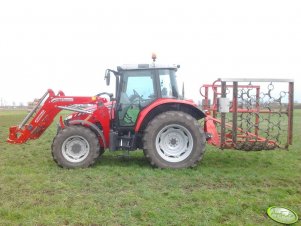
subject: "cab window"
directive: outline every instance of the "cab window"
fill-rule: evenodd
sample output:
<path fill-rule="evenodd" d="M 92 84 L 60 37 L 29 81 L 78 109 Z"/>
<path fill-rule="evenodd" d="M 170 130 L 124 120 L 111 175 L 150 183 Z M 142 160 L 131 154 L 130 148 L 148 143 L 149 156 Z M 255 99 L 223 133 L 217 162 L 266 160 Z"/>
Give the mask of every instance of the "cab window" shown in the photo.
<path fill-rule="evenodd" d="M 155 76 L 153 72 L 149 70 L 134 70 L 132 71 L 125 71 L 122 76 L 121 85 L 120 102 L 120 106 L 118 110 L 119 124 L 122 126 L 133 126 L 137 119 L 140 110 L 148 105 L 156 98 L 156 94 L 154 86 Z"/>
<path fill-rule="evenodd" d="M 176 81 L 175 77 L 175 73 L 174 70 L 166 69 L 163 69 L 159 70 L 159 76 L 161 93 L 161 97 L 164 98 L 177 98 L 178 96 L 178 90 Z"/>

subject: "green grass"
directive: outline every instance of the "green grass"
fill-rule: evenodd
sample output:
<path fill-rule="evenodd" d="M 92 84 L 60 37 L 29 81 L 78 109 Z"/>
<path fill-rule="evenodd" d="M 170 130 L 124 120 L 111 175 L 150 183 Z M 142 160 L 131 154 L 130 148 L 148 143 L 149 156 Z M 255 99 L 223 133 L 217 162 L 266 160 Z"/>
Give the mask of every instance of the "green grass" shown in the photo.
<path fill-rule="evenodd" d="M 246 152 L 227 150 L 223 151 L 207 146 L 207 151 L 201 164 L 193 169 L 172 170 L 168 169 L 162 170 L 152 168 L 145 159 L 141 151 L 131 153 L 129 158 L 121 157 L 122 152 L 111 153 L 107 151 L 103 157 L 94 167 L 86 169 L 67 170 L 58 167 L 52 159 L 50 151 L 50 146 L 56 130 L 55 122 L 40 139 L 21 145 L 13 145 L 5 143 L 8 133 L 8 127 L 19 123 L 24 117 L 26 113 L 22 112 L 0 112 L 0 225 L 279 225 L 266 216 L 266 209 L 274 204 L 291 208 L 301 216 L 301 138 L 301 110 L 295 110 L 294 121 L 294 142 L 289 151 L 282 150 L 258 152 Z"/>

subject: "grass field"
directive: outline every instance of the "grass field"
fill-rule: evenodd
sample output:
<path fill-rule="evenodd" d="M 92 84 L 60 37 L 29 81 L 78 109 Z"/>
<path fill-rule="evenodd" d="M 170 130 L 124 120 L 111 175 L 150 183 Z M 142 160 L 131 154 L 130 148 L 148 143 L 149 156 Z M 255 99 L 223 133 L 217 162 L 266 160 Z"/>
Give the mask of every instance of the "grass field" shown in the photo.
<path fill-rule="evenodd" d="M 50 149 L 51 143 L 56 131 L 55 122 L 40 139 L 21 145 L 13 145 L 5 143 L 8 133 L 9 126 L 18 124 L 25 117 L 25 112 L 0 112 L 0 225 L 281 225 L 266 217 L 266 209 L 271 206 L 278 205 L 291 208 L 301 217 L 301 110 L 296 110 L 294 116 L 294 142 L 289 151 L 282 150 L 258 152 L 245 152 L 228 150 L 223 151 L 207 146 L 207 151 L 201 164 L 194 169 L 168 170 L 153 169 L 145 159 L 141 151 L 130 153 L 130 158 L 122 157 L 123 152 L 105 153 L 101 160 L 92 168 L 84 169 L 68 170 L 57 167 L 51 156 Z"/>

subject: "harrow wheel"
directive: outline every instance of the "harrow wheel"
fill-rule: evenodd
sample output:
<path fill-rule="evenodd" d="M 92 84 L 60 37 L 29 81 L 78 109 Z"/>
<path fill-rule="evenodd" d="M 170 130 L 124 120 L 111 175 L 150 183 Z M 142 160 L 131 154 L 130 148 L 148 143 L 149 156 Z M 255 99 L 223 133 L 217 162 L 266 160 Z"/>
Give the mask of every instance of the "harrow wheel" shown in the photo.
<path fill-rule="evenodd" d="M 151 165 L 161 168 L 180 168 L 193 167 L 201 160 L 205 150 L 205 135 L 197 120 L 188 114 L 176 111 L 170 111 L 161 114 L 154 118 L 147 126 L 143 139 L 144 149 L 144 153 L 147 159 L 150 161 Z"/>
<path fill-rule="evenodd" d="M 60 166 L 66 168 L 83 168 L 88 167 L 95 163 L 100 154 L 101 149 L 100 148 L 98 139 L 95 133 L 88 128 L 81 126 L 70 126 L 62 130 L 61 129 L 55 138 L 54 138 L 52 146 L 52 155 L 55 162 Z"/>

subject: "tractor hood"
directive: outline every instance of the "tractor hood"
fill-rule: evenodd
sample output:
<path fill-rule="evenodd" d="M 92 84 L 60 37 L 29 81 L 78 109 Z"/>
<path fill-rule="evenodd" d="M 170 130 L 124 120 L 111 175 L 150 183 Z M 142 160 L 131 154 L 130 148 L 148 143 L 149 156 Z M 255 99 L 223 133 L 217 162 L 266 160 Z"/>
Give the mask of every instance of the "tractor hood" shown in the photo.
<path fill-rule="evenodd" d="M 84 111 L 86 111 L 86 113 L 84 112 L 75 112 L 67 116 L 64 121 L 66 125 L 71 120 L 89 120 L 89 116 L 97 109 L 97 105 L 95 104 L 87 107 L 81 108 Z M 110 114 L 110 120 L 114 119 L 114 111 L 113 107 L 115 106 L 115 101 L 112 101 L 104 103 L 105 107 L 109 110 Z"/>

